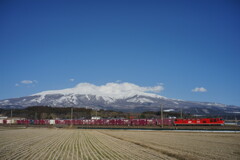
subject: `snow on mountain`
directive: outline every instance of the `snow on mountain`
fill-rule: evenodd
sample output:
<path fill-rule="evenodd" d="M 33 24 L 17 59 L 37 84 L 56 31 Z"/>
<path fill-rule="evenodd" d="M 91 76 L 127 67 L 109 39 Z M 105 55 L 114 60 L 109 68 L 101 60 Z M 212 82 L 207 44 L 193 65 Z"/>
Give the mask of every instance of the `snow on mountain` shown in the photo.
<path fill-rule="evenodd" d="M 127 102 L 140 103 L 154 103 L 154 101 L 150 99 L 146 98 L 142 98 L 136 97 L 134 98 L 128 99 Z"/>
<path fill-rule="evenodd" d="M 227 106 L 225 104 L 215 103 L 217 102 L 213 103 L 206 103 L 206 105 L 214 106 L 225 107 Z"/>
<path fill-rule="evenodd" d="M 86 95 L 87 98 L 88 96 L 89 95 L 96 95 L 98 98 L 101 97 L 105 100 L 110 102 L 114 102 L 117 99 L 122 99 L 136 95 L 140 95 L 153 97 L 158 98 L 166 98 L 152 93 L 157 93 L 163 90 L 163 86 L 160 85 L 152 87 L 143 87 L 130 83 L 124 82 L 126 83 L 108 83 L 104 85 L 101 86 L 97 86 L 89 83 L 81 83 L 76 86 L 76 87 L 67 89 L 57 90 L 46 91 L 34 94 L 33 95 L 33 96 L 40 95 L 39 101 L 41 101 L 44 96 L 47 95 L 56 94 L 69 95 L 73 94 L 78 95 Z"/>
<path fill-rule="evenodd" d="M 164 106 L 164 110 L 170 112 L 174 111 L 179 112 L 182 108 L 185 112 L 195 114 L 215 114 L 236 113 L 240 112 L 240 107 L 236 106 L 219 104 L 220 103 L 199 102 L 195 102 L 187 101 L 176 99 L 171 99 L 161 96 L 157 94 L 163 90 L 163 86 L 159 85 L 151 87 L 140 86 L 130 83 L 108 83 L 104 85 L 99 86 L 88 83 L 80 83 L 74 87 L 66 89 L 58 90 L 54 90 L 46 91 L 34 94 L 30 96 L 8 99 L 4 100 L 0 100 L 0 108 L 21 108 L 31 106 L 37 106 L 41 105 L 45 106 L 68 107 L 77 107 L 113 110 L 142 112 L 143 111 L 160 111 L 160 105 Z"/>

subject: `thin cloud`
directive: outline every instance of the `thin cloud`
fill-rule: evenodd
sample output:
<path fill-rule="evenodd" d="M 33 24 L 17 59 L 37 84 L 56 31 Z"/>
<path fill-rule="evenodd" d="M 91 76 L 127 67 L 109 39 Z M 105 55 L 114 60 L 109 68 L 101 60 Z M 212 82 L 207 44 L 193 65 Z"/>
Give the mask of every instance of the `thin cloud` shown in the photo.
<path fill-rule="evenodd" d="M 192 88 L 192 92 L 208 92 L 206 91 L 208 90 L 203 87 L 197 87 L 193 89 Z"/>
<path fill-rule="evenodd" d="M 74 80 L 76 79 L 72 78 L 68 80 L 71 82 L 76 81 Z"/>
<path fill-rule="evenodd" d="M 15 84 L 16 87 L 22 86 L 26 86 L 29 87 L 36 86 L 34 85 L 38 83 L 38 81 L 36 80 L 23 80 Z"/>
<path fill-rule="evenodd" d="M 22 80 L 21 83 L 24 84 L 32 84 L 34 82 L 31 80 Z"/>

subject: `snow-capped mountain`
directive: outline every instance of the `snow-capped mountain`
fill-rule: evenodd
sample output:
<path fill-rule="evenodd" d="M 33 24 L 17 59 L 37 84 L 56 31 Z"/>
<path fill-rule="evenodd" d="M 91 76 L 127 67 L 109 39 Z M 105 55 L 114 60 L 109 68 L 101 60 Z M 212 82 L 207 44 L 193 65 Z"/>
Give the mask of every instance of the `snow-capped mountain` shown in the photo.
<path fill-rule="evenodd" d="M 153 94 L 155 92 L 159 92 L 163 90 L 163 86 L 160 85 L 152 87 L 141 87 L 131 83 L 107 83 L 106 85 L 98 86 L 88 83 L 81 83 L 76 86 L 77 87 L 60 90 L 45 91 L 32 95 L 41 95 L 39 96 L 43 97 L 46 95 L 60 94 L 63 95 L 96 95 L 96 97 L 102 97 L 105 101 L 109 101 L 111 102 L 114 100 L 118 99 L 122 99 L 133 96 L 137 95 L 141 95 L 146 96 L 163 98 L 163 97 L 156 94 Z M 149 93 L 149 92 L 153 92 L 153 93 Z"/>
<path fill-rule="evenodd" d="M 198 115 L 215 114 L 235 113 L 240 112 L 240 107 L 221 104 L 215 103 L 197 102 L 185 101 L 181 100 L 171 99 L 155 94 L 156 93 L 162 91 L 164 88 L 160 85 L 152 87 L 143 87 L 130 83 L 107 83 L 106 85 L 98 86 L 92 84 L 86 83 L 81 83 L 76 86 L 77 87 L 60 90 L 45 91 L 28 96 L 19 98 L 15 98 L 3 100 L 0 101 L 0 108 L 21 108 L 31 106 L 37 106 L 42 105 L 46 106 L 67 107 L 80 107 L 98 109 L 116 110 L 125 111 L 139 111 L 137 112 L 146 111 L 160 111 L 160 105 L 163 105 L 165 111 L 175 111 L 179 112 L 181 108 L 186 112 Z"/>

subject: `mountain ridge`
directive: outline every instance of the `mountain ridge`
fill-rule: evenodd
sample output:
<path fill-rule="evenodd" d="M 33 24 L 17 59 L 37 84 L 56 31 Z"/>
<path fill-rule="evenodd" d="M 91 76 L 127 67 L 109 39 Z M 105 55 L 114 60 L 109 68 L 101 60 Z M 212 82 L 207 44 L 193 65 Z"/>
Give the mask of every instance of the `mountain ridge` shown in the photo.
<path fill-rule="evenodd" d="M 28 96 L 23 97 L 0 100 L 0 108 L 23 108 L 31 106 L 40 106 L 38 105 L 57 107 L 70 107 L 89 108 L 98 109 L 113 110 L 131 112 L 155 111 L 159 111 L 161 105 L 167 110 L 178 112 L 182 109 L 187 113 L 198 115 L 235 114 L 240 113 L 240 107 L 238 106 L 221 104 L 219 103 L 203 102 L 183 101 L 185 100 L 173 99 L 168 98 L 155 94 L 156 93 L 162 91 L 164 88 L 160 85 L 152 87 L 141 87 L 134 84 L 128 83 L 108 83 L 102 86 L 97 86 L 87 83 L 81 83 L 76 86 L 77 87 L 60 90 L 45 91 Z"/>

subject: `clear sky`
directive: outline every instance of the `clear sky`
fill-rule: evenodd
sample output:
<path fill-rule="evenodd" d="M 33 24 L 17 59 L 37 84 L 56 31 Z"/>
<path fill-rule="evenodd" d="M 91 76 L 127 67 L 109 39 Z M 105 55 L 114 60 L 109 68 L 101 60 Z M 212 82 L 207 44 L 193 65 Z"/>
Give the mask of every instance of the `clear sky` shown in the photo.
<path fill-rule="evenodd" d="M 13 0 L 0 0 L 0 99 L 25 96 L 46 90 L 60 89 L 72 87 L 81 82 L 86 82 L 98 85 L 103 85 L 109 82 L 127 82 L 142 86 L 155 86 L 163 82 L 164 89 L 160 95 L 172 98 L 195 101 L 217 102 L 227 104 L 240 105 L 240 1 L 228 0 L 130 0 L 93 1 L 89 0 L 76 1 L 70 0 L 63 1 L 59 0 Z"/>

